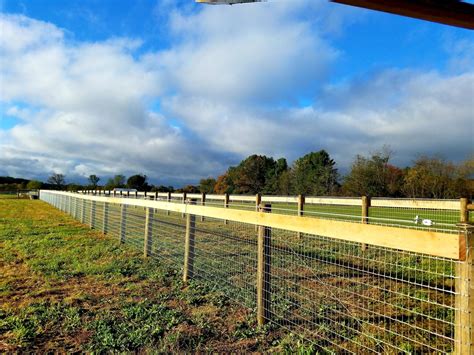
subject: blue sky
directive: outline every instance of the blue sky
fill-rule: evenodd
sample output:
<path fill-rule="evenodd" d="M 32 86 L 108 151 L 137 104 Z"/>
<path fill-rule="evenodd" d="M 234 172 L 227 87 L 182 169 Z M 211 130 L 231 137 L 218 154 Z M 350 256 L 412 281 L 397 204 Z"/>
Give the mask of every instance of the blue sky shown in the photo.
<path fill-rule="evenodd" d="M 327 149 L 344 172 L 356 154 L 367 154 L 388 144 L 394 152 L 394 163 L 406 166 L 420 154 L 440 155 L 458 162 L 473 153 L 474 39 L 472 31 L 315 0 L 276 0 L 265 3 L 234 6 L 206 6 L 194 4 L 192 0 L 132 1 L 20 1 L 0 0 L 2 14 L 0 32 L 0 175 L 43 178 L 54 171 L 65 173 L 71 180 L 82 181 L 89 173 L 105 177 L 118 173 L 146 173 L 155 183 L 172 184 L 196 183 L 201 177 L 217 175 L 249 154 L 255 153 L 287 157 L 290 161 L 312 150 Z"/>

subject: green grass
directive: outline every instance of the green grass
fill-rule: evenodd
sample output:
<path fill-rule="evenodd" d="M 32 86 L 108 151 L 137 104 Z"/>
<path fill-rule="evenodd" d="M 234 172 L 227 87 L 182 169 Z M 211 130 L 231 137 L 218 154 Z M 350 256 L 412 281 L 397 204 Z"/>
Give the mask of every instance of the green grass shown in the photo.
<path fill-rule="evenodd" d="M 152 352 L 244 352 L 291 349 L 307 345 L 281 343 L 276 336 L 270 336 L 255 330 L 254 313 L 233 303 L 218 290 L 199 284 L 183 285 L 177 272 L 153 259 L 144 259 L 135 248 L 119 244 L 113 239 L 91 230 L 43 202 L 1 198 L 0 203 L 0 323 L 0 351 L 5 352 L 125 352 L 129 351 Z"/>

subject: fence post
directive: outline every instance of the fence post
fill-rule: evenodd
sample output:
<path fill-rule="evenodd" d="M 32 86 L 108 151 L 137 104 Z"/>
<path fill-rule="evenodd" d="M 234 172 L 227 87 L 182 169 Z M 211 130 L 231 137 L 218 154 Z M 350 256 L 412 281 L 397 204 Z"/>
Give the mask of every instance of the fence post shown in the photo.
<path fill-rule="evenodd" d="M 455 323 L 455 349 L 454 353 L 459 355 L 464 354 L 474 354 L 474 282 L 473 278 L 474 274 L 474 226 L 469 224 L 469 210 L 467 209 L 468 199 L 462 197 L 461 201 L 460 218 L 460 234 L 465 243 L 465 260 L 461 261 L 456 264 L 456 282 L 455 286 L 456 296 L 455 306 L 456 310 Z"/>
<path fill-rule="evenodd" d="M 144 244 L 144 257 L 147 257 L 151 255 L 152 249 L 152 232 L 153 212 L 153 208 L 147 208 L 146 211 L 145 225 Z"/>
<path fill-rule="evenodd" d="M 361 223 L 364 224 L 369 224 L 369 210 L 371 203 L 370 197 L 368 196 L 362 196 L 361 213 Z M 361 250 L 363 251 L 367 250 L 367 244 L 363 243 L 361 245 Z"/>
<path fill-rule="evenodd" d="M 257 244 L 258 246 L 257 255 L 257 321 L 259 326 L 263 326 L 270 317 L 271 287 L 271 227 L 259 226 Z M 266 204 L 261 206 L 260 212 L 271 213 L 271 204 Z"/>
<path fill-rule="evenodd" d="M 126 220 L 127 206 L 124 204 L 122 204 L 121 207 L 120 227 L 119 237 L 121 243 L 125 243 L 126 235 Z"/>
<path fill-rule="evenodd" d="M 171 192 L 168 192 L 167 201 L 169 204 L 171 201 L 172 195 L 171 197 Z M 170 214 L 170 210 L 167 210 L 166 213 L 169 217 Z"/>
<path fill-rule="evenodd" d="M 228 208 L 229 206 L 229 195 L 230 194 L 226 193 L 224 195 L 224 208 Z M 228 224 L 228 220 L 224 220 L 224 224 L 226 225 Z"/>
<path fill-rule="evenodd" d="M 109 212 L 109 204 L 106 202 L 104 202 L 103 209 L 103 218 L 102 233 L 105 234 L 106 234 L 108 230 Z"/>
<path fill-rule="evenodd" d="M 159 193 L 157 190 L 154 194 L 154 200 L 157 201 L 158 201 L 159 197 L 158 193 L 159 195 Z"/>
<path fill-rule="evenodd" d="M 260 208 L 261 200 L 261 194 L 257 193 L 256 196 L 256 198 L 255 211 L 258 212 Z M 256 224 L 255 229 L 255 231 L 258 231 L 258 227 Z"/>
<path fill-rule="evenodd" d="M 193 276 L 194 255 L 195 237 L 195 215 L 188 213 L 186 219 L 185 249 L 184 261 L 183 280 L 184 282 L 188 282 Z M 192 205 L 196 204 L 196 199 L 192 199 L 188 202 Z"/>
<path fill-rule="evenodd" d="M 96 205 L 96 201 L 92 201 L 91 203 L 90 218 L 89 224 L 91 229 L 95 228 L 95 223 Z"/>
<path fill-rule="evenodd" d="M 297 215 L 299 216 L 303 216 L 304 212 L 305 197 L 303 194 L 299 194 L 301 195 L 298 195 L 297 208 Z M 301 233 L 299 232 L 297 232 L 297 238 L 300 239 L 301 237 Z"/>
<path fill-rule="evenodd" d="M 83 199 L 81 201 L 81 223 L 84 224 L 85 222 L 86 206 L 86 201 L 87 200 Z"/>
<path fill-rule="evenodd" d="M 187 193 L 185 192 L 183 192 L 183 197 L 182 199 L 183 203 L 186 203 Z M 184 213 L 182 213 L 182 218 L 185 218 L 186 216 L 186 214 Z"/>
<path fill-rule="evenodd" d="M 206 202 L 206 193 L 202 193 L 201 198 L 201 205 L 204 206 L 205 206 Z M 201 222 L 204 222 L 205 218 L 204 216 L 201 216 Z"/>

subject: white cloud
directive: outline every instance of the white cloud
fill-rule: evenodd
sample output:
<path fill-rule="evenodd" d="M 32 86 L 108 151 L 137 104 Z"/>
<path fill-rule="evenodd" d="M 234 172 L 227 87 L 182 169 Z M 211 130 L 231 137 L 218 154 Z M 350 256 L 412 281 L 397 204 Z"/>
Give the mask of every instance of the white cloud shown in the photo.
<path fill-rule="evenodd" d="M 396 151 L 399 164 L 408 164 L 416 153 L 443 153 L 449 158 L 460 158 L 472 151 L 474 79 L 472 68 L 445 74 L 394 69 L 366 75 L 344 83 L 328 85 L 328 75 L 340 53 L 327 38 L 343 29 L 340 19 L 319 1 L 294 0 L 246 7 L 207 7 L 196 13 L 169 8 L 172 45 L 164 51 L 139 55 L 141 40 L 115 37 L 103 42 L 75 42 L 68 40 L 65 31 L 53 25 L 21 16 L 0 15 L 0 28 L 8 30 L 0 36 L 1 79 L 0 98 L 7 114 L 22 120 L 11 130 L 0 131 L 0 174 L 29 177 L 46 175 L 54 171 L 76 176 L 145 173 L 161 183 L 195 183 L 199 178 L 220 173 L 246 155 L 256 153 L 287 157 L 292 160 L 311 150 L 327 149 L 343 168 L 348 165 L 356 153 L 364 153 L 388 144 Z M 467 63 L 469 46 L 460 44 L 455 60 Z M 317 9 L 321 15 L 311 20 L 304 15 Z M 316 98 L 312 106 L 301 107 L 298 102 Z M 150 109 L 158 99 L 162 112 Z"/>

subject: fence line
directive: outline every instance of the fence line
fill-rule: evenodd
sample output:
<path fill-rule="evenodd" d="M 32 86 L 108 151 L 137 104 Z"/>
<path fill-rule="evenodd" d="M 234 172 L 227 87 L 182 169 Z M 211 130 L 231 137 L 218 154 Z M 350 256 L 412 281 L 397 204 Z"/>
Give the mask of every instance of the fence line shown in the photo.
<path fill-rule="evenodd" d="M 258 324 L 269 324 L 296 333 L 313 342 L 324 351 L 353 353 L 386 352 L 392 353 L 453 352 L 460 354 L 474 353 L 473 334 L 474 293 L 472 281 L 474 240 L 469 220 L 469 200 L 458 201 L 458 224 L 456 232 L 439 233 L 428 230 L 415 230 L 367 224 L 364 216 L 357 223 L 306 217 L 306 209 L 301 216 L 278 214 L 269 203 L 262 203 L 259 211 L 240 210 L 197 204 L 193 195 L 184 203 L 167 195 L 164 200 L 127 199 L 49 191 L 41 191 L 41 199 L 59 208 L 92 227 L 114 236 L 119 240 L 143 248 L 145 257 L 153 257 L 182 270 L 186 281 L 193 278 L 211 283 L 237 301 L 257 310 Z"/>

